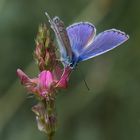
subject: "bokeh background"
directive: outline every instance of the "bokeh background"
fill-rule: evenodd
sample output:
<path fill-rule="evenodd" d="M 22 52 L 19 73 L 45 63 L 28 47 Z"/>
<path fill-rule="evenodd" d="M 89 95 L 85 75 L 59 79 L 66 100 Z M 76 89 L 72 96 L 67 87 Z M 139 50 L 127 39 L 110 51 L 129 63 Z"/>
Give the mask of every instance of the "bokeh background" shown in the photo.
<path fill-rule="evenodd" d="M 140 1 L 138 0 L 57 0 L 0 0 L 0 140 L 45 140 L 47 139 L 46 135 L 38 131 L 34 114 L 31 111 L 31 107 L 36 103 L 34 99 L 27 99 L 26 90 L 21 86 L 16 75 L 16 69 L 19 68 L 23 69 L 27 73 L 32 76 L 36 76 L 38 71 L 36 66 L 32 58 L 32 53 L 35 46 L 34 40 L 36 36 L 37 29 L 39 24 L 48 22 L 44 12 L 47 11 L 53 16 L 57 15 L 64 21 L 66 26 L 79 21 L 91 21 L 97 28 L 97 33 L 110 28 L 116 28 L 126 32 L 130 35 L 129 41 L 112 51 L 88 61 L 80 63 L 75 72 L 73 72 L 68 89 L 59 93 L 57 97 L 57 110 L 59 122 L 59 128 L 55 136 L 55 140 L 140 140 L 140 45 L 139 47 L 140 41 Z M 87 89 L 83 81 L 84 77 L 90 89 L 89 92 Z"/>

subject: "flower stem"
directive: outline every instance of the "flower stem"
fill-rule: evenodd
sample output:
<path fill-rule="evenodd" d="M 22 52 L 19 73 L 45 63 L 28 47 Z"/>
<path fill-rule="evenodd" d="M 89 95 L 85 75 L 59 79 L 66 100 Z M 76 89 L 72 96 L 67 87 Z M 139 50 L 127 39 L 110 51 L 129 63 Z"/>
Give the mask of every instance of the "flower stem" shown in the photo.
<path fill-rule="evenodd" d="M 46 110 L 46 114 L 45 117 L 46 115 L 45 121 L 46 119 L 45 123 L 46 121 L 46 131 L 48 135 L 48 140 L 52 140 L 56 130 L 56 125 L 57 121 L 56 116 L 55 101 L 55 96 L 57 95 L 53 94 L 50 94 L 50 97 L 48 96 L 49 97 L 47 101 L 46 99 L 46 108 L 45 106 Z"/>
<path fill-rule="evenodd" d="M 53 140 L 53 138 L 50 134 L 50 136 L 48 136 L 48 140 Z"/>

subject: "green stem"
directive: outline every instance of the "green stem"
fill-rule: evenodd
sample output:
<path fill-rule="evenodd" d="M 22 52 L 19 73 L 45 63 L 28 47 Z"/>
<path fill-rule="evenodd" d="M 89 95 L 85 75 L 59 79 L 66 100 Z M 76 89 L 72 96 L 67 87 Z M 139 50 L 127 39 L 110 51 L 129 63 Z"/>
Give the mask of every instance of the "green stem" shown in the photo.
<path fill-rule="evenodd" d="M 56 117 L 56 113 L 55 110 L 56 112 L 55 105 L 55 94 L 50 94 L 50 96 L 49 100 L 46 101 L 46 105 L 45 106 L 46 110 L 46 114 L 48 121 L 46 125 L 46 129 L 48 134 L 48 140 L 53 140 L 53 137 L 55 133 L 56 129 L 56 122 L 57 124 L 56 119 L 57 121 Z"/>
<path fill-rule="evenodd" d="M 48 136 L 48 140 L 53 140 L 53 138 L 50 134 L 50 136 Z"/>

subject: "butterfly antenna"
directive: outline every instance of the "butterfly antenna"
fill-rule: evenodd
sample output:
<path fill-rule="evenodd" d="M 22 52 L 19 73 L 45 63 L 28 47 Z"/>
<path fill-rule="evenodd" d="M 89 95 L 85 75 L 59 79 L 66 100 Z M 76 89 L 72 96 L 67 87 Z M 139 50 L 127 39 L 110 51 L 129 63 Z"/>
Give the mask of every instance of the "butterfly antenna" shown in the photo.
<path fill-rule="evenodd" d="M 85 79 L 86 78 L 83 79 L 88 91 L 90 90 L 90 89 Z"/>
<path fill-rule="evenodd" d="M 85 77 L 83 73 L 82 72 L 81 70 L 81 74 L 83 78 L 84 83 L 88 91 L 90 90 L 90 89 L 85 79 Z"/>
<path fill-rule="evenodd" d="M 56 32 L 56 29 L 53 21 L 47 12 L 45 12 L 45 16 L 46 15 L 48 19 L 52 29 Z"/>
<path fill-rule="evenodd" d="M 53 21 L 47 12 L 45 12 L 45 14 L 47 17 L 51 26 L 51 27 L 55 33 L 56 35 L 57 33 L 57 29 Z"/>
<path fill-rule="evenodd" d="M 47 12 L 45 12 L 45 14 L 51 23 L 52 23 L 52 20 Z"/>

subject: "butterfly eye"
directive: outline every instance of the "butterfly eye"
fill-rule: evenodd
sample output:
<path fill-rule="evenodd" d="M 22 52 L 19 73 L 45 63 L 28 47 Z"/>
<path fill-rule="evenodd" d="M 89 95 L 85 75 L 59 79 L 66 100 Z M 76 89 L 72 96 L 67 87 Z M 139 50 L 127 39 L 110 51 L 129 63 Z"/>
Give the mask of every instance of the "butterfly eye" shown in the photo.
<path fill-rule="evenodd" d="M 59 17 L 54 17 L 53 21 L 54 21 L 55 24 L 59 23 L 60 20 Z"/>
<path fill-rule="evenodd" d="M 73 64 L 73 63 L 70 63 L 69 65 L 72 69 L 74 65 Z"/>

